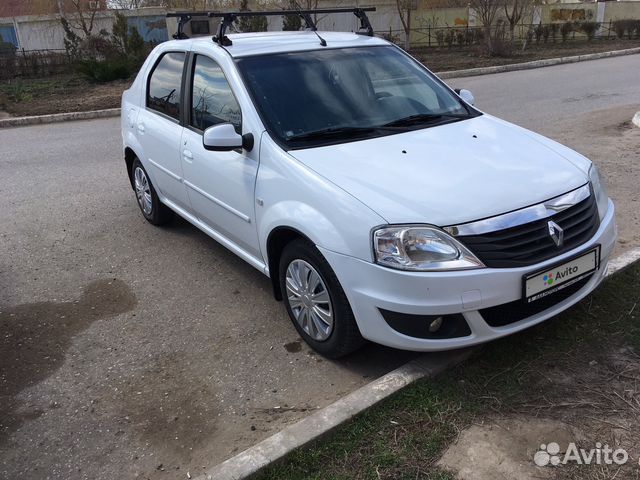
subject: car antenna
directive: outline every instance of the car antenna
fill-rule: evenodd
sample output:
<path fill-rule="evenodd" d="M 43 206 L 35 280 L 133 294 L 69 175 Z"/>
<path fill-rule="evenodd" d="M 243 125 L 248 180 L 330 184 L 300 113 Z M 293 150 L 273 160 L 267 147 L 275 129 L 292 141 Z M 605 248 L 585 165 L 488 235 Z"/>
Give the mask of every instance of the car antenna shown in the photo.
<path fill-rule="evenodd" d="M 326 47 L 327 43 L 325 39 L 321 37 L 317 31 L 317 27 L 309 12 L 298 11 L 298 15 L 305 21 L 306 28 L 314 32 L 320 41 L 320 46 Z"/>

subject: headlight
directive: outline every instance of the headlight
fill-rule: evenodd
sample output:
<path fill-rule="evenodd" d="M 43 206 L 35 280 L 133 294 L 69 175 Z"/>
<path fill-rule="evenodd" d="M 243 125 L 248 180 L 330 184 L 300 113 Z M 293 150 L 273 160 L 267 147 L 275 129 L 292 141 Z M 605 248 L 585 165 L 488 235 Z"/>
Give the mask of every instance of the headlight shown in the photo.
<path fill-rule="evenodd" d="M 468 269 L 484 267 L 483 263 L 479 260 L 467 249 L 453 238 L 443 231 L 434 227 L 424 226 L 388 226 L 374 231 L 373 236 L 374 255 L 376 263 L 389 267 L 405 270 L 419 271 Z"/>
<path fill-rule="evenodd" d="M 608 208 L 608 196 L 604 184 L 601 179 L 599 172 L 595 164 L 592 164 L 589 171 L 589 176 L 596 199 L 599 215 L 601 222 L 604 217 Z"/>

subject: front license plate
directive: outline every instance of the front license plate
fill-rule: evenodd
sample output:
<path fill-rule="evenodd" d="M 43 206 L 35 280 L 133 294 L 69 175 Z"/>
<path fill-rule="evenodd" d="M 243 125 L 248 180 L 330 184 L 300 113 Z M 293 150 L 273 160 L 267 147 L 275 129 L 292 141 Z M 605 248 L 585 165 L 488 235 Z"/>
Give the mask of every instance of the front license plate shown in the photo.
<path fill-rule="evenodd" d="M 569 260 L 562 263 L 528 275 L 524 277 L 524 299 L 528 303 L 538 300 L 563 289 L 581 280 L 590 275 L 599 268 L 600 258 L 600 245 Z"/>

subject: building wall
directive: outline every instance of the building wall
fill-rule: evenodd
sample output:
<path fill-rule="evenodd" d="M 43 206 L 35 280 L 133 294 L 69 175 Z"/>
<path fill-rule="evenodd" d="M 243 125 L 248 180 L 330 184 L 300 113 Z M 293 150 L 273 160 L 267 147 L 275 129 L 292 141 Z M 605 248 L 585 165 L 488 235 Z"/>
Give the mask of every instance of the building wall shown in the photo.
<path fill-rule="evenodd" d="M 634 1 L 606 2 L 606 6 L 604 14 L 604 22 L 606 22 L 623 19 L 636 19 L 640 18 L 640 2 Z"/>
<path fill-rule="evenodd" d="M 64 31 L 61 24 L 59 15 L 26 16 L 9 18 L 0 18 L 0 33 L 4 37 L 4 31 L 8 35 L 13 32 L 12 40 L 6 39 L 21 49 L 27 50 L 64 50 Z M 136 11 L 122 11 L 128 18 L 130 27 L 135 26 L 145 41 L 157 43 L 165 41 L 169 38 L 167 34 L 167 25 L 164 11 L 159 9 L 141 9 Z M 113 11 L 96 13 L 93 32 L 97 33 L 103 30 L 110 34 L 115 17 Z M 74 24 L 73 16 L 69 16 L 71 26 Z"/>

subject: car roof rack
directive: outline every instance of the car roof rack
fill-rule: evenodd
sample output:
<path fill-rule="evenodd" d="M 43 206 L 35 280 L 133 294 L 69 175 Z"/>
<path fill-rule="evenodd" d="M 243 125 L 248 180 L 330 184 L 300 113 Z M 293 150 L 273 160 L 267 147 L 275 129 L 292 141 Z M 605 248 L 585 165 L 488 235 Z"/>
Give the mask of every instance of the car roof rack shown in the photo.
<path fill-rule="evenodd" d="M 305 21 L 306 28 L 312 31 L 317 31 L 317 27 L 311 15 L 319 14 L 342 13 L 353 13 L 360 21 L 360 30 L 366 31 L 356 33 L 374 36 L 373 28 L 367 16 L 366 12 L 376 11 L 376 7 L 367 7 L 363 8 L 325 8 L 306 10 L 298 10 L 300 9 L 269 11 L 246 11 L 224 12 L 215 11 L 201 12 L 179 12 L 167 13 L 166 17 L 173 18 L 178 18 L 178 26 L 177 33 L 173 35 L 173 39 L 185 39 L 189 38 L 184 32 L 184 26 L 195 17 L 220 18 L 222 19 L 220 23 L 217 35 L 213 37 L 214 41 L 222 46 L 228 46 L 232 44 L 231 40 L 225 35 L 226 31 L 238 17 L 261 16 L 275 16 L 298 15 Z"/>

